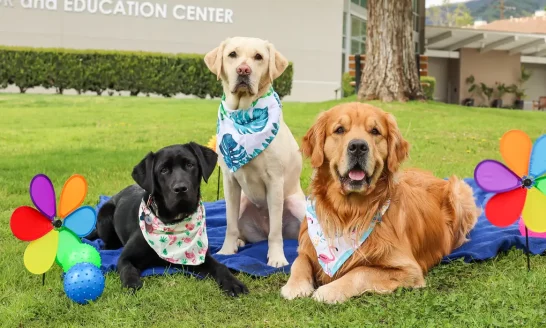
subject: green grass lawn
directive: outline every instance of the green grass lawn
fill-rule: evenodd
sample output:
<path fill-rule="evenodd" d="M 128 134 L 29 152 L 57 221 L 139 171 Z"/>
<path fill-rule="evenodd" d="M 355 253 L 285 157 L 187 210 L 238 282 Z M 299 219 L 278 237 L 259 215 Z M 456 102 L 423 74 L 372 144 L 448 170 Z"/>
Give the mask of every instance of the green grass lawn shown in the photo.
<path fill-rule="evenodd" d="M 217 101 L 140 98 L 0 94 L 0 249 L 0 326 L 5 327 L 160 327 L 231 326 L 235 327 L 336 326 L 420 326 L 435 327 L 512 326 L 543 327 L 546 323 L 546 258 L 532 257 L 532 271 L 527 274 L 524 253 L 513 251 L 486 262 L 469 264 L 458 262 L 434 268 L 427 277 L 427 288 L 419 290 L 400 290 L 391 295 L 365 295 L 340 305 L 323 305 L 306 298 L 288 302 L 280 298 L 279 291 L 289 276 L 282 274 L 259 280 L 240 273 L 239 277 L 247 284 L 251 293 L 235 300 L 224 296 L 212 280 L 201 281 L 181 275 L 145 278 L 143 289 L 134 296 L 122 291 L 117 273 L 108 273 L 103 295 L 94 303 L 84 306 L 73 303 L 65 296 L 60 278 L 61 270 L 56 264 L 48 274 L 45 287 L 41 285 L 41 277 L 30 274 L 23 265 L 23 253 L 27 244 L 12 236 L 8 223 L 12 211 L 19 205 L 32 205 L 28 192 L 30 179 L 41 171 L 52 177 L 58 196 L 65 180 L 73 173 L 83 174 L 90 184 L 86 204 L 95 205 L 100 194 L 113 194 L 132 182 L 131 170 L 148 152 L 170 144 L 193 141 L 205 144 L 215 132 Z M 469 177 L 480 160 L 487 158 L 500 159 L 497 142 L 504 132 L 513 128 L 524 129 L 533 139 L 546 132 L 546 113 L 490 109 L 467 108 L 436 103 L 381 104 L 380 106 L 396 115 L 403 134 L 412 144 L 411 159 L 405 164 L 430 170 L 440 177 L 456 174 L 461 177 Z M 311 104 L 286 102 L 284 108 L 284 118 L 299 142 L 320 111 L 330 108 L 335 102 Z M 205 201 L 216 200 L 217 173 L 202 187 Z M 303 187 L 307 188 L 311 171 L 307 160 L 301 179 Z"/>

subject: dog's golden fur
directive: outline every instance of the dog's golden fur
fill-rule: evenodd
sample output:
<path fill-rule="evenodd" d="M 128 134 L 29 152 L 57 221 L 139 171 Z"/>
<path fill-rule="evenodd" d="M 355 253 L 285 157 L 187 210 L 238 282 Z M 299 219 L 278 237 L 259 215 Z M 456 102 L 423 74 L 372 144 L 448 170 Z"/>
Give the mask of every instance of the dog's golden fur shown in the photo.
<path fill-rule="evenodd" d="M 407 158 L 410 147 L 408 142 L 402 137 L 394 117 L 378 108 L 363 103 L 349 103 L 339 105 L 321 114 L 303 138 L 302 151 L 310 160 L 315 171 L 311 184 L 311 194 L 316 201 L 317 218 L 326 235 L 331 236 L 341 232 L 346 233 L 354 228 L 360 234 L 368 227 L 373 217 L 385 202 L 390 199 L 391 205 L 369 237 L 331 278 L 319 266 L 316 251 L 307 233 L 307 220 L 303 220 L 299 236 L 299 255 L 292 267 L 290 279 L 280 293 L 287 299 L 312 295 L 317 300 L 330 303 L 341 302 L 367 291 L 390 292 L 399 287 L 425 287 L 424 275 L 446 255 L 466 241 L 467 234 L 474 226 L 480 211 L 475 204 L 471 188 L 456 177 L 445 180 L 438 178 L 427 172 L 413 169 L 399 172 L 400 165 Z M 340 178 L 347 170 L 347 144 L 354 139 L 365 140 L 370 147 L 365 169 L 369 183 L 359 189 L 354 190 L 344 185 Z M 340 126 L 344 133 L 335 133 Z"/>

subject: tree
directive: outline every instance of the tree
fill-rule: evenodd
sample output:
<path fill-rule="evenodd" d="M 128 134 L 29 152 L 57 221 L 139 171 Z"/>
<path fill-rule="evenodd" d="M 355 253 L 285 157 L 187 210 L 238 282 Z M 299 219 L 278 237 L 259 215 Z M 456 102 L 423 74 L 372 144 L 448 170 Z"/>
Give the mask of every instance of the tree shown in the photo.
<path fill-rule="evenodd" d="M 433 26 L 440 26 L 444 25 L 444 21 L 442 17 L 442 6 L 433 6 L 427 10 L 427 16 L 431 22 Z"/>
<path fill-rule="evenodd" d="M 433 25 L 440 26 L 455 26 L 460 27 L 469 25 L 473 24 L 474 20 L 470 11 L 468 7 L 464 3 L 460 3 L 453 7 L 450 2 L 450 0 L 443 0 L 442 4 L 437 6 L 432 7 L 427 10 L 427 16 Z"/>
<path fill-rule="evenodd" d="M 452 23 L 454 24 L 449 26 L 455 26 L 460 27 L 464 26 L 471 25 L 474 23 L 474 19 L 472 16 L 470 11 L 467 6 L 463 3 L 459 3 L 455 9 L 452 16 Z"/>
<path fill-rule="evenodd" d="M 377 99 L 387 102 L 394 101 L 421 100 L 425 99 L 420 82 L 415 58 L 412 22 L 412 0 L 368 0 L 368 17 L 366 47 L 366 54 L 362 76 L 362 80 L 358 94 L 358 99 L 367 100 Z"/>
<path fill-rule="evenodd" d="M 434 6 L 428 9 L 426 15 L 431 21 L 433 25 L 438 26 L 448 26 L 451 19 L 452 14 L 450 11 L 450 0 L 443 0 L 441 5 Z"/>

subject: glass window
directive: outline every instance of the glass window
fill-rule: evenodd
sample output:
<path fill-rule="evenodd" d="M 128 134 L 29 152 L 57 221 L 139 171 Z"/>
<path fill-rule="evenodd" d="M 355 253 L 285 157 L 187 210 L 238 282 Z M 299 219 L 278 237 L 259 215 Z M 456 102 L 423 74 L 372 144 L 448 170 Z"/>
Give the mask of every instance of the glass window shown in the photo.
<path fill-rule="evenodd" d="M 367 0 L 351 0 L 351 2 L 364 8 L 366 8 L 367 2 Z"/>
<path fill-rule="evenodd" d="M 361 50 L 360 48 L 361 44 L 362 43 L 356 40 L 351 40 L 351 53 L 354 54 L 359 54 Z"/>
<path fill-rule="evenodd" d="M 365 47 L 367 28 L 367 23 L 366 21 L 355 16 L 351 16 L 351 54 L 364 53 L 365 51 Z"/>
<path fill-rule="evenodd" d="M 356 40 L 351 40 L 351 54 L 364 54 L 365 52 L 365 42 L 360 41 Z"/>
<path fill-rule="evenodd" d="M 346 59 L 346 54 L 344 53 L 342 53 L 342 73 L 345 73 L 346 71 L 345 67 Z"/>
<path fill-rule="evenodd" d="M 352 37 L 356 37 L 360 36 L 360 29 L 361 25 L 360 22 L 361 20 L 353 16 L 351 16 L 351 35 Z"/>

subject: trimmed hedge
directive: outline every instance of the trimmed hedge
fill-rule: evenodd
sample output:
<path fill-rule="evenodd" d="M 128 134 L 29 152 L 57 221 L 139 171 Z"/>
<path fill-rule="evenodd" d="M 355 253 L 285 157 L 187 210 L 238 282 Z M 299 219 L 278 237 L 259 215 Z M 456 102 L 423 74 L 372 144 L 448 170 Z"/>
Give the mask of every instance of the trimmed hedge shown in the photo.
<path fill-rule="evenodd" d="M 55 88 L 58 94 L 62 94 L 64 90 L 73 89 L 80 93 L 90 91 L 100 95 L 106 91 L 127 91 L 134 96 L 140 94 L 154 94 L 170 97 L 180 93 L 204 98 L 208 96 L 219 97 L 223 94 L 221 82 L 209 71 L 204 62 L 204 55 L 190 54 L 172 54 L 137 52 L 58 49 L 0 47 L 0 88 L 5 88 L 9 85 L 16 85 L 22 93 L 33 87 Z M 293 66 L 291 62 L 287 69 L 273 84 L 276 91 L 281 98 L 290 94 L 292 86 Z"/>
<path fill-rule="evenodd" d="M 434 100 L 434 94 L 436 82 L 435 78 L 431 76 L 421 76 L 420 79 L 423 91 L 425 94 L 427 100 Z"/>

